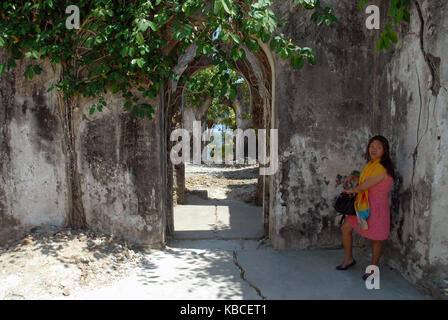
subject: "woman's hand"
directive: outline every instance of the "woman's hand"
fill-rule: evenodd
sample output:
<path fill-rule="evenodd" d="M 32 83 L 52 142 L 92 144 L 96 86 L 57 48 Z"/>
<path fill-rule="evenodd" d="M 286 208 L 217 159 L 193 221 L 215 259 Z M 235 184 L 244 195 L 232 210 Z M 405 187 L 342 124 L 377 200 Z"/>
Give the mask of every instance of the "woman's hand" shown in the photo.
<path fill-rule="evenodd" d="M 344 180 L 344 184 L 343 185 L 344 189 L 348 187 L 346 186 L 353 180 L 358 181 L 358 177 L 354 176 L 355 175 L 351 175 L 349 176 Z"/>
<path fill-rule="evenodd" d="M 365 192 L 363 191 L 367 190 L 376 184 L 387 178 L 387 173 L 380 175 L 375 177 L 369 178 L 361 184 L 351 189 L 346 189 L 343 191 L 347 194 L 351 194 Z"/>
<path fill-rule="evenodd" d="M 352 179 L 352 176 L 350 176 L 346 178 L 345 177 L 343 185 L 344 189 L 347 187 L 348 183 L 350 183 Z"/>

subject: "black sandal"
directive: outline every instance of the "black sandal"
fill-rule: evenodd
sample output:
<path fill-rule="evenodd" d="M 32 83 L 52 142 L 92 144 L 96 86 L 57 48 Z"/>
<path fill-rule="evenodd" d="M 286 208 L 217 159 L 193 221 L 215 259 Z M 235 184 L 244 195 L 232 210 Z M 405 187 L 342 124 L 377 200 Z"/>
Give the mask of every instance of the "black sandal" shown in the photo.
<path fill-rule="evenodd" d="M 339 270 L 346 270 L 351 267 L 355 265 L 356 263 L 355 259 L 354 261 L 353 259 L 352 263 L 351 263 L 345 267 L 342 267 L 342 265 L 337 266 L 336 269 Z"/>

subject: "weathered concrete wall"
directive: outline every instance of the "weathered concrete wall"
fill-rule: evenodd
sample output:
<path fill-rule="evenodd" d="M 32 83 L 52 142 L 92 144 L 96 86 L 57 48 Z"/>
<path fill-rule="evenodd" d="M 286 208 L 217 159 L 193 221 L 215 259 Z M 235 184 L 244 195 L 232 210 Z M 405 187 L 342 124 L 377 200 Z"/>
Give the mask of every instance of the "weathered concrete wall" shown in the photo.
<path fill-rule="evenodd" d="M 16 69 L 3 73 L 0 83 L 0 170 L 1 174 L 0 187 L 0 243 L 15 239 L 34 226 L 43 225 L 63 225 L 66 215 L 66 192 L 65 159 L 61 148 L 62 132 L 62 127 L 57 111 L 57 97 L 55 92 L 46 93 L 46 89 L 52 84 L 59 71 L 54 70 L 45 63 L 41 63 L 43 70 L 41 75 L 29 81 L 22 76 L 29 61 L 18 62 Z M 7 62 L 7 56 L 5 51 L 0 51 L 0 63 Z"/>
<path fill-rule="evenodd" d="M 122 237 L 130 241 L 146 246 L 154 246 L 161 245 L 164 241 L 164 229 L 162 211 L 160 155 L 159 113 L 155 113 L 152 120 L 139 118 L 124 110 L 123 105 L 124 101 L 116 96 L 109 95 L 105 98 L 108 105 L 102 112 L 96 112 L 92 115 L 88 114 L 92 102 L 82 98 L 79 104 L 81 110 L 76 120 L 78 127 L 77 142 L 78 160 L 83 192 L 83 202 L 86 214 L 87 222 L 90 228 Z M 158 109 L 158 102 L 154 101 L 145 101 Z"/>
<path fill-rule="evenodd" d="M 304 9 L 293 9 L 289 3 L 276 2 L 275 11 L 288 22 L 281 31 L 296 43 L 316 49 L 318 65 L 314 67 L 307 66 L 300 72 L 292 71 L 288 62 L 275 56 L 276 82 L 276 103 L 278 114 L 280 170 L 276 175 L 272 191 L 270 234 L 275 248 L 309 248 L 341 245 L 340 234 L 331 201 L 342 189 L 343 176 L 355 169 L 362 169 L 364 163 L 363 154 L 369 137 L 379 133 L 389 138 L 398 175 L 391 193 L 391 235 L 384 245 L 384 260 L 401 271 L 408 279 L 433 291 L 447 285 L 442 282 L 448 278 L 448 220 L 447 215 L 448 203 L 444 195 L 448 194 L 446 143 L 448 133 L 447 122 L 447 93 L 448 65 L 446 61 L 448 44 L 446 16 L 448 7 L 447 1 L 413 1 L 411 6 L 412 24 L 400 24 L 400 43 L 389 52 L 376 53 L 375 43 L 380 31 L 368 31 L 364 25 L 367 15 L 358 10 L 354 2 L 349 0 L 331 4 L 341 22 L 331 29 L 324 27 L 316 28 L 303 15 Z M 387 20 L 387 4 L 375 1 L 381 7 L 382 28 Z"/>
<path fill-rule="evenodd" d="M 333 200 L 343 190 L 342 186 L 343 176 L 349 174 L 353 169 L 361 170 L 364 164 L 363 156 L 368 139 L 372 133 L 370 129 L 372 92 L 369 76 L 373 70 L 372 62 L 374 51 L 372 36 L 365 27 L 365 16 L 353 1 L 342 1 L 331 4 L 340 20 L 339 23 L 330 28 L 326 26 L 317 27 L 310 19 L 311 12 L 291 5 L 291 1 L 284 2 L 276 1 L 275 11 L 279 18 L 283 18 L 288 21 L 280 31 L 303 47 L 313 47 L 317 56 L 317 66 L 306 65 L 301 71 L 293 70 L 289 61 L 275 55 L 276 92 L 275 97 L 277 111 L 279 134 L 279 170 L 275 176 L 274 189 L 272 195 L 270 233 L 275 248 L 294 248 L 335 247 L 341 244 L 339 225 L 339 218 L 333 208 Z"/>
<path fill-rule="evenodd" d="M 413 1 L 411 9 L 412 20 L 410 26 L 403 26 L 400 35 L 400 43 L 391 53 L 381 56 L 376 63 L 377 73 L 376 86 L 377 90 L 375 126 L 377 130 L 391 136 L 399 178 L 399 183 L 392 196 L 392 225 L 391 236 L 385 247 L 385 257 L 390 265 L 397 267 L 409 279 L 433 291 L 438 288 L 446 287 L 442 280 L 448 279 L 448 202 L 446 198 L 448 187 L 446 144 L 448 133 L 447 121 L 448 87 L 448 64 L 447 60 L 448 44 L 448 22 L 446 18 L 448 11 L 448 3 L 444 1 Z"/>
<path fill-rule="evenodd" d="M 158 246 L 164 242 L 164 222 L 161 195 L 159 115 L 156 110 L 153 120 L 137 118 L 122 108 L 123 100 L 107 95 L 108 106 L 102 111 L 89 115 L 90 106 L 94 101 L 79 98 L 74 114 L 77 161 L 84 208 L 88 227 L 120 237 L 144 246 Z M 52 225 L 61 226 L 66 224 L 69 210 L 70 192 L 67 187 L 67 156 L 64 152 L 63 132 L 58 110 L 59 105 L 56 90 L 47 93 L 47 89 L 59 79 L 59 68 L 42 63 L 42 74 L 31 81 L 24 78 L 23 74 L 28 60 L 18 61 L 18 67 L 2 75 L 0 83 L 0 122 L 1 126 L 0 157 L 0 243 L 10 240 L 16 240 L 33 226 Z M 158 110 L 158 101 L 148 101 Z M 6 53 L 2 52 L 1 62 L 6 62 Z"/>

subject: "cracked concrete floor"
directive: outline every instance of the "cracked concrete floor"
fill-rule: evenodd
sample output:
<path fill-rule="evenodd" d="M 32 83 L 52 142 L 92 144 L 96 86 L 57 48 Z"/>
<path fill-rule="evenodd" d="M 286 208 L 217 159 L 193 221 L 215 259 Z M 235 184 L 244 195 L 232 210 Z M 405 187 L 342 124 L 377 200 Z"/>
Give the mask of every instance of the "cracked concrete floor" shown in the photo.
<path fill-rule="evenodd" d="M 74 299 L 178 299 L 196 300 L 219 299 L 260 299 L 256 291 L 241 276 L 241 270 L 235 265 L 234 252 L 241 249 L 245 245 L 237 241 L 225 241 L 221 245 L 209 240 L 202 240 L 206 243 L 197 243 L 186 240 L 178 241 L 174 240 L 164 250 L 152 251 L 149 259 L 130 276 L 117 282 L 113 285 L 67 298 Z M 194 246 L 190 246 L 193 242 Z"/>
<path fill-rule="evenodd" d="M 109 286 L 67 297 L 69 299 L 128 299 L 249 300 L 278 299 L 288 300 L 299 299 L 432 299 L 421 293 L 395 271 L 380 265 L 380 290 L 368 290 L 362 278 L 365 269 L 370 263 L 364 257 L 368 257 L 367 248 L 353 247 L 354 255 L 358 262 L 354 267 L 346 271 L 336 271 L 334 267 L 343 261 L 343 250 L 276 251 L 271 248 L 268 241 L 257 240 L 262 236 L 261 208 L 247 203 L 237 198 L 213 198 L 203 199 L 189 194 L 185 205 L 176 206 L 174 211 L 175 239 L 170 240 L 165 250 L 154 250 L 146 256 L 145 263 L 135 268 L 131 275 Z"/>
<path fill-rule="evenodd" d="M 335 271 L 335 266 L 340 263 L 343 254 L 343 250 L 289 251 L 275 251 L 268 244 L 257 240 L 172 240 L 164 250 L 153 251 L 146 259 L 147 263 L 135 269 L 131 275 L 109 286 L 63 298 L 70 299 L 148 299 L 160 300 L 164 299 L 209 300 L 246 300 L 281 299 L 285 300 L 306 299 L 349 299 L 358 300 L 381 299 L 391 300 L 398 299 L 432 299 L 420 292 L 397 273 L 389 268 L 381 269 L 380 290 L 368 290 L 361 277 L 368 262 L 360 260 L 352 269 L 345 271 Z M 355 257 L 361 255 L 360 248 L 354 248 Z"/>
<path fill-rule="evenodd" d="M 176 206 L 174 211 L 175 239 L 170 240 L 165 249 L 152 251 L 147 257 L 144 264 L 137 267 L 132 275 L 116 282 L 111 286 L 101 288 L 82 294 L 69 296 L 68 299 L 130 299 L 247 300 L 280 299 L 284 300 L 305 299 L 432 299 L 421 293 L 396 272 L 380 265 L 380 290 L 368 290 L 362 278 L 366 267 L 370 264 L 364 257 L 368 257 L 367 248 L 353 247 L 354 255 L 358 262 L 354 267 L 346 271 L 338 271 L 334 268 L 341 263 L 344 255 L 342 249 L 295 251 L 274 251 L 268 241 L 259 240 L 261 236 L 261 208 L 236 199 L 201 199 L 190 195 L 186 205 Z"/>

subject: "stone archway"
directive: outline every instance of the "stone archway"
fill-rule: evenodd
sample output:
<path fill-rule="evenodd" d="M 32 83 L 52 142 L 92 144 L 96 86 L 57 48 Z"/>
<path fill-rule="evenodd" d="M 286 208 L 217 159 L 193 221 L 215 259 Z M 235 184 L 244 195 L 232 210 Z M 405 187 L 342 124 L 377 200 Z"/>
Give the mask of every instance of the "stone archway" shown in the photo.
<path fill-rule="evenodd" d="M 182 119 L 182 98 L 184 89 L 183 78 L 190 77 L 200 70 L 213 65 L 211 58 L 204 56 L 195 57 L 196 45 L 192 44 L 179 59 L 174 71 L 181 77 L 179 82 L 171 81 L 164 86 L 161 104 L 164 114 L 161 134 L 163 150 L 162 161 L 163 177 L 166 182 L 163 192 L 163 204 L 166 229 L 165 233 L 168 237 L 174 235 L 173 194 L 175 183 L 179 189 L 178 193 L 182 194 L 185 187 L 185 168 L 183 164 L 175 166 L 171 163 L 169 156 L 173 143 L 169 140 L 172 131 L 181 127 Z M 257 129 L 270 129 L 275 128 L 273 121 L 273 108 L 272 99 L 273 95 L 272 59 L 268 59 L 267 53 L 262 49 L 254 53 L 245 48 L 247 60 L 239 60 L 233 64 L 232 68 L 244 78 L 249 88 L 250 96 L 250 111 L 252 127 Z M 270 185 L 273 181 L 271 176 L 258 176 L 258 191 L 263 209 L 263 235 L 267 236 L 269 232 Z M 270 139 L 269 130 L 267 130 L 266 150 L 270 150 Z"/>

